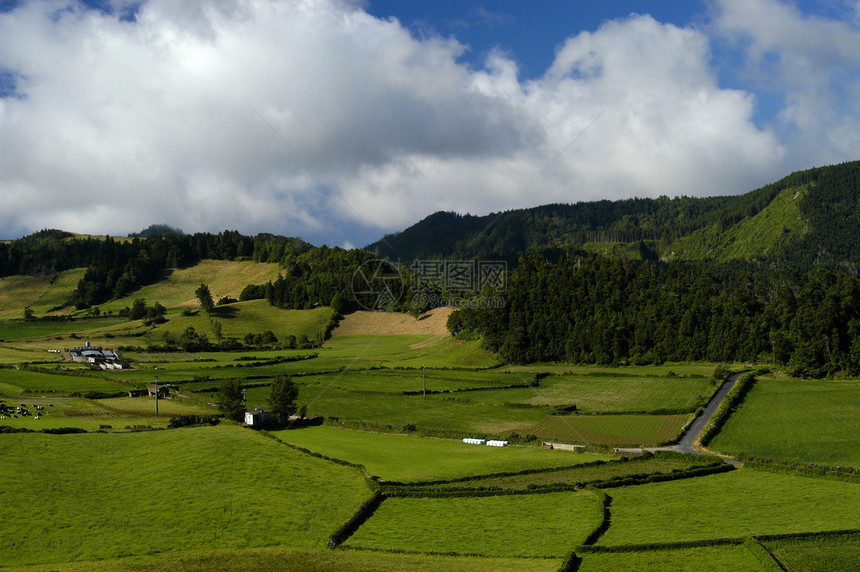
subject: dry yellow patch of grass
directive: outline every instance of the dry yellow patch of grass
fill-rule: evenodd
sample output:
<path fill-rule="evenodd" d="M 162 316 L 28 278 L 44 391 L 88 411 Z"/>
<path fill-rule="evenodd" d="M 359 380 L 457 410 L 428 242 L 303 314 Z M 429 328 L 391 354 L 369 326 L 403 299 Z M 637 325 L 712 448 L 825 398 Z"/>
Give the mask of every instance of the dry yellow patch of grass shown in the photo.
<path fill-rule="evenodd" d="M 408 314 L 388 312 L 359 311 L 345 316 L 338 327 L 332 332 L 332 336 L 377 335 L 430 335 L 443 337 L 447 335 L 447 322 L 449 315 L 453 312 L 454 308 L 436 308 L 416 318 Z M 434 343 L 440 341 L 434 339 Z"/>

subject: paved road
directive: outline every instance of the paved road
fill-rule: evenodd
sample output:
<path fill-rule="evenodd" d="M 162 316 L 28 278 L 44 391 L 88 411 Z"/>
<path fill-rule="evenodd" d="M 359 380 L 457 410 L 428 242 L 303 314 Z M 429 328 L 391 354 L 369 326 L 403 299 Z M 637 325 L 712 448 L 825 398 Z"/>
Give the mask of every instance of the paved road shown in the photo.
<path fill-rule="evenodd" d="M 698 436 L 707 425 L 723 400 L 726 396 L 742 373 L 736 373 L 730 375 L 713 396 L 701 413 L 691 424 L 686 431 L 677 444 L 672 447 L 674 450 L 685 453 L 699 453 L 693 447 L 694 442 Z"/>
<path fill-rule="evenodd" d="M 652 448 L 646 448 L 647 451 L 672 450 L 683 453 L 698 454 L 702 454 L 692 446 L 698 436 L 707 425 L 718 408 L 739 377 L 747 372 L 742 372 L 730 375 L 723 383 L 705 407 L 702 412 L 691 424 L 681 438 L 678 443 L 673 446 Z M 644 449 L 618 449 L 618 453 L 641 453 Z M 741 465 L 738 461 L 725 460 L 726 463 Z"/>

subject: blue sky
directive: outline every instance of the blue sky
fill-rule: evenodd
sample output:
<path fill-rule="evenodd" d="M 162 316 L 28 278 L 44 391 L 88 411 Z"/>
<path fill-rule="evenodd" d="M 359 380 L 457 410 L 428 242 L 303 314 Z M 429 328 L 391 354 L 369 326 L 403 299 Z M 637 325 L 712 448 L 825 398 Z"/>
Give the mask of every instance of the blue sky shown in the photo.
<path fill-rule="evenodd" d="M 550 203 L 665 195 L 740 194 L 807 167 L 860 159 L 860 0 L 711 0 L 699 2 L 522 1 L 264 0 L 102 0 L 86 3 L 69 0 L 0 0 L 0 199 L 0 239 L 51 227 L 86 233 L 122 235 L 158 222 L 193 232 L 229 229 L 297 235 L 317 244 L 362 246 L 439 210 L 478 214 Z"/>

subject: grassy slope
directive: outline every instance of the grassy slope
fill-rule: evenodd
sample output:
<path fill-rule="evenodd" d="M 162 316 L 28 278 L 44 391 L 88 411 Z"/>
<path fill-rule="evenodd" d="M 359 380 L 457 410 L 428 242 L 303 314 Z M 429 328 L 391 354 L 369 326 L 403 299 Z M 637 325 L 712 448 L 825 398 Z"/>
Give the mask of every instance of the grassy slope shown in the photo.
<path fill-rule="evenodd" d="M 0 522 L 0 561 L 7 565 L 88 560 L 190 548 L 240 548 L 280 544 L 305 548 L 322 547 L 327 535 L 348 518 L 370 491 L 357 471 L 303 455 L 252 432 L 231 425 L 218 427 L 129 434 L 41 435 L 4 435 L 0 442 L 0 474 L 4 485 L 0 493 L 0 503 L 6 515 Z"/>
<path fill-rule="evenodd" d="M 855 508 L 860 505 L 860 486 L 855 484 L 740 469 L 735 471 L 698 478 L 614 489 L 609 492 L 611 498 L 611 526 L 597 544 L 614 545 L 700 540 L 711 538 L 740 538 L 752 535 L 835 530 L 860 527 L 860 514 Z"/>
<path fill-rule="evenodd" d="M 403 435 L 382 434 L 345 430 L 324 426 L 294 430 L 276 431 L 277 436 L 287 442 L 332 457 L 363 464 L 370 473 L 387 480 L 396 480 L 401 482 L 446 479 L 508 471 L 567 466 L 610 457 L 606 455 L 578 454 L 560 451 L 543 450 L 529 447 L 515 447 L 499 448 L 464 444 L 456 440 L 423 438 Z"/>
<path fill-rule="evenodd" d="M 205 334 L 213 342 L 216 338 L 213 322 L 221 323 L 222 335 L 241 339 L 248 333 L 258 334 L 271 330 L 280 340 L 285 340 L 288 335 L 300 336 L 305 335 L 311 340 L 321 340 L 326 326 L 333 315 L 330 307 L 321 307 L 311 310 L 286 310 L 271 306 L 264 300 L 252 300 L 218 307 L 211 318 L 202 312 L 192 316 L 172 315 L 168 322 L 147 330 L 142 339 L 154 343 L 163 343 L 165 335 L 178 337 L 189 327 L 193 327 L 198 334 Z"/>
<path fill-rule="evenodd" d="M 593 490 L 573 493 L 561 493 L 473 498 L 449 498 L 433 499 L 393 498 L 385 500 L 370 519 L 347 541 L 346 546 L 377 549 L 398 549 L 407 551 L 525 557 L 564 557 L 576 545 L 582 542 L 599 523 L 602 517 L 602 506 Z"/>
<path fill-rule="evenodd" d="M 20 569 L 32 572 L 106 572 L 111 571 L 134 572 L 175 572 L 179 570 L 193 572 L 211 572 L 215 570 L 300 570 L 304 572 L 328 572 L 332 570 L 355 572 L 511 572 L 531 571 L 554 572 L 559 568 L 560 559 L 520 559 L 437 556 L 412 554 L 396 554 L 347 550 L 315 550 L 284 547 L 224 550 L 220 549 L 190 550 L 93 562 L 67 563 L 58 565 L 25 567 Z"/>
<path fill-rule="evenodd" d="M 199 308 L 194 292 L 201 283 L 207 284 L 216 303 L 223 295 L 238 299 L 243 288 L 249 284 L 259 284 L 276 280 L 279 272 L 279 265 L 272 263 L 258 263 L 246 261 L 203 260 L 195 266 L 172 270 L 165 279 L 157 283 L 143 287 L 127 297 L 106 303 L 100 306 L 103 311 L 112 310 L 116 312 L 126 306 L 130 307 L 136 298 L 145 298 L 150 304 L 158 301 L 167 308 L 184 307 Z"/>
<path fill-rule="evenodd" d="M 795 461 L 860 466 L 860 382 L 773 380 L 759 380 L 747 395 L 744 402 L 709 445 L 711 450 L 734 454 L 744 452 L 751 455 Z"/>
<path fill-rule="evenodd" d="M 0 279 L 0 319 L 22 318 L 24 308 L 32 305 L 48 288 L 50 284 L 50 277 L 43 277 L 35 278 L 24 276 L 11 276 Z"/>
<path fill-rule="evenodd" d="M 596 553 L 583 555 L 581 566 L 577 569 L 581 572 L 612 572 L 620 570 L 635 570 L 639 572 L 663 572 L 667 570 L 693 572 L 699 572 L 703 570 L 724 570 L 728 571 L 747 570 L 755 571 L 763 569 L 756 558 L 744 545 L 729 545 L 725 546 L 701 547 L 683 549 L 658 550 L 612 553 Z"/>
<path fill-rule="evenodd" d="M 674 242 L 666 251 L 669 257 L 686 260 L 712 259 L 724 262 L 737 259 L 746 259 L 765 256 L 778 249 L 788 247 L 793 239 L 801 236 L 806 224 L 799 210 L 798 203 L 806 191 L 798 188 L 785 189 L 764 209 L 752 217 L 745 219 L 722 231 L 715 225 L 695 232 Z"/>

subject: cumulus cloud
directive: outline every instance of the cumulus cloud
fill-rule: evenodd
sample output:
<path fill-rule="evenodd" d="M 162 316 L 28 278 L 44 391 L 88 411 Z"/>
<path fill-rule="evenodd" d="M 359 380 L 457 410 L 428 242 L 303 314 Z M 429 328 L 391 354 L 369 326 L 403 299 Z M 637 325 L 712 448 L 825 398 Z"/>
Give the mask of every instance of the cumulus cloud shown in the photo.
<path fill-rule="evenodd" d="M 793 164 L 803 166 L 857 159 L 857 151 L 860 141 L 860 31 L 854 23 L 803 14 L 796 6 L 772 0 L 721 0 L 715 4 L 714 25 L 718 33 L 737 45 L 745 55 L 746 76 L 753 79 L 759 88 L 777 91 L 784 100 L 784 105 L 778 113 L 774 127 L 781 139 L 789 141 Z"/>
<path fill-rule="evenodd" d="M 335 0 L 203 0 L 199 2 L 147 1 L 128 19 L 128 2 L 118 0 L 116 14 L 89 10 L 70 0 L 29 1 L 0 16 L 0 68 L 14 85 L 0 94 L 0 234 L 55 226 L 80 232 L 122 234 L 159 221 L 191 231 L 231 229 L 297 234 L 318 242 L 362 244 L 440 209 L 479 213 L 547 203 L 636 196 L 725 194 L 746 191 L 783 174 L 789 149 L 776 131 L 754 124 L 755 97 L 749 92 L 722 88 L 713 67 L 707 31 L 661 23 L 648 16 L 634 15 L 573 35 L 559 47 L 552 66 L 538 79 L 521 81 L 515 64 L 502 53 L 491 53 L 483 69 L 472 69 L 459 62 L 465 46 L 452 39 L 413 36 L 398 21 L 373 18 L 359 4 Z M 719 34 L 743 38 L 755 66 L 757 54 L 786 53 L 785 65 L 819 47 L 826 62 L 837 56 L 821 39 L 835 30 L 825 22 L 791 46 L 777 29 L 751 27 L 740 3 L 724 2 L 717 13 Z M 799 125 L 821 95 L 803 90 L 787 69 L 775 72 L 793 93 L 784 120 Z M 809 24 L 797 11 L 765 0 L 753 3 L 761 10 L 782 10 L 784 23 Z M 829 134 L 835 150 L 850 146 L 850 132 Z M 842 39 L 854 41 L 851 29 L 838 28 Z M 848 62 L 854 53 L 846 47 L 839 57 Z"/>

